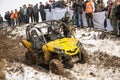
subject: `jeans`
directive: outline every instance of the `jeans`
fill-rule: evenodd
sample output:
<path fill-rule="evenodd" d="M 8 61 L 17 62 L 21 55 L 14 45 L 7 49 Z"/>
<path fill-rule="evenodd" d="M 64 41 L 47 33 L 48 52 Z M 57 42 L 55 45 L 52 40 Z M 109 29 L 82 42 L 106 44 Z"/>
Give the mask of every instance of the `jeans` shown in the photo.
<path fill-rule="evenodd" d="M 34 16 L 34 22 L 39 22 L 39 14 L 38 13 L 34 13 L 33 18 Z"/>
<path fill-rule="evenodd" d="M 23 22 L 25 23 L 29 23 L 29 19 L 28 15 L 23 15 Z"/>
<path fill-rule="evenodd" d="M 93 21 L 93 17 L 92 13 L 86 13 L 86 16 L 88 27 L 94 27 Z"/>
<path fill-rule="evenodd" d="M 11 26 L 11 20 L 7 20 L 8 27 L 9 26 Z"/>
<path fill-rule="evenodd" d="M 11 19 L 11 26 L 14 26 L 15 24 L 14 19 Z"/>
<path fill-rule="evenodd" d="M 78 17 L 79 22 L 78 20 L 79 23 L 79 26 L 83 26 L 83 23 L 82 14 L 79 14 Z"/>
<path fill-rule="evenodd" d="M 24 22 L 24 15 L 20 15 L 19 20 L 19 24 L 25 23 Z"/>
<path fill-rule="evenodd" d="M 83 23 L 82 14 L 78 13 L 79 12 L 74 12 L 73 18 L 74 22 L 72 22 L 76 25 L 78 26 L 76 27 L 83 26 Z"/>
<path fill-rule="evenodd" d="M 76 12 L 74 12 L 73 17 L 73 24 L 79 26 L 78 17 L 78 13 Z"/>

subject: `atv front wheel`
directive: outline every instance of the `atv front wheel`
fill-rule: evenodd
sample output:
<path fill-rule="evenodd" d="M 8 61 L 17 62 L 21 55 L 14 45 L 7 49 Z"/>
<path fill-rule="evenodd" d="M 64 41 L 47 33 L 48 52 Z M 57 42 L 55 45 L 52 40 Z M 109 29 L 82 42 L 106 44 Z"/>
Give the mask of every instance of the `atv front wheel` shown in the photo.
<path fill-rule="evenodd" d="M 87 61 L 89 60 L 87 51 L 83 48 L 82 49 L 81 53 L 79 53 L 80 62 L 83 63 L 89 62 Z"/>
<path fill-rule="evenodd" d="M 63 62 L 64 62 L 64 67 L 70 69 L 72 68 L 74 64 L 73 63 L 71 60 L 72 60 L 70 56 L 68 55 L 66 55 Z"/>
<path fill-rule="evenodd" d="M 62 75 L 64 71 L 63 65 L 60 61 L 56 59 L 52 59 L 49 64 L 49 68 L 51 72 L 56 73 L 54 74 Z"/>
<path fill-rule="evenodd" d="M 34 65 L 35 63 L 35 61 L 29 51 L 27 51 L 25 55 L 25 63 L 28 65 Z"/>
<path fill-rule="evenodd" d="M 73 62 L 69 61 L 66 61 L 64 64 L 65 68 L 71 69 L 73 66 L 74 65 Z"/>

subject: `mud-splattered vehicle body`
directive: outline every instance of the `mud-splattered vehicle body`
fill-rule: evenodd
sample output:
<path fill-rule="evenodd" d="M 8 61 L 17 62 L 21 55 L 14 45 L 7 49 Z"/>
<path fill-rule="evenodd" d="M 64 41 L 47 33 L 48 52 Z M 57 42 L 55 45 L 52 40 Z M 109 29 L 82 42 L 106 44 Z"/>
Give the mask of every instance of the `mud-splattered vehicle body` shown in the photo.
<path fill-rule="evenodd" d="M 50 70 L 55 73 L 58 74 L 62 74 L 63 72 L 64 67 L 67 68 L 72 68 L 74 63 L 74 62 L 78 61 L 85 62 L 89 59 L 88 58 L 87 54 L 82 45 L 74 36 L 70 30 L 71 36 L 72 37 L 64 37 L 62 28 L 61 24 L 65 24 L 64 23 L 56 21 L 49 21 L 47 22 L 43 22 L 36 24 L 31 24 L 27 26 L 26 31 L 26 35 L 27 39 L 23 39 L 22 42 L 23 44 L 28 50 L 25 55 L 25 59 L 26 63 L 30 65 L 33 64 L 37 63 L 38 64 L 46 64 L 48 65 Z M 76 58 L 77 58 L 77 60 L 73 59 Z"/>

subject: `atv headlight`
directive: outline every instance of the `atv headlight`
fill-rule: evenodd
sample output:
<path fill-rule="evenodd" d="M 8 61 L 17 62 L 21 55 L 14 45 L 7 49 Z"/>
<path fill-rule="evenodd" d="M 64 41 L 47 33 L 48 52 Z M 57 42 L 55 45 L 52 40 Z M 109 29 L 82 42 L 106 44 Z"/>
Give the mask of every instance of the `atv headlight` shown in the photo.
<path fill-rule="evenodd" d="M 82 43 L 79 41 L 78 41 L 77 45 L 80 49 L 82 47 Z"/>
<path fill-rule="evenodd" d="M 53 50 L 57 53 L 64 53 L 64 50 L 58 49 L 56 48 Z"/>

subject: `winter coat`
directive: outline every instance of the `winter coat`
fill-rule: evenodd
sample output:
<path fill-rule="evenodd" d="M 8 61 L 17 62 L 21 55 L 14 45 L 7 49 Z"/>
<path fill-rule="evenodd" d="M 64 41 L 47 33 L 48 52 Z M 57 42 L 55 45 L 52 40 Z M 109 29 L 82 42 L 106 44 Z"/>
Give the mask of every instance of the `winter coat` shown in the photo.
<path fill-rule="evenodd" d="M 51 10 L 51 6 L 49 4 L 45 6 L 45 9 L 49 9 L 50 12 Z"/>
<path fill-rule="evenodd" d="M 112 6 L 112 8 L 110 14 L 110 18 L 116 18 L 117 5 L 117 3 L 114 3 Z"/>
<path fill-rule="evenodd" d="M 23 15 L 27 15 L 27 8 L 24 8 L 23 11 Z"/>
<path fill-rule="evenodd" d="M 24 13 L 23 9 L 20 9 L 19 12 L 19 16 L 23 16 L 23 11 Z"/>
<path fill-rule="evenodd" d="M 44 5 L 40 5 L 39 8 L 40 13 L 41 12 L 44 11 Z"/>
<path fill-rule="evenodd" d="M 88 13 L 92 13 L 93 12 L 93 8 L 92 3 L 91 1 L 87 1 L 85 4 L 85 12 Z"/>
<path fill-rule="evenodd" d="M 10 19 L 14 19 L 15 18 L 15 14 L 13 13 L 10 14 Z"/>
<path fill-rule="evenodd" d="M 10 14 L 5 14 L 4 18 L 7 20 L 10 20 Z"/>
<path fill-rule="evenodd" d="M 99 12 L 100 12 L 104 10 L 105 10 L 105 4 L 103 3 L 98 3 L 96 6 L 96 10 L 94 11 Z"/>
<path fill-rule="evenodd" d="M 27 10 L 27 15 L 30 16 L 33 14 L 33 8 L 32 7 L 28 7 Z"/>
<path fill-rule="evenodd" d="M 73 3 L 73 6 L 72 6 L 74 10 L 74 12 L 76 12 L 82 14 L 83 12 L 83 4 L 79 3 Z"/>
<path fill-rule="evenodd" d="M 19 13 L 17 12 L 19 11 L 15 12 L 15 18 L 19 18 Z"/>
<path fill-rule="evenodd" d="M 65 6 L 65 1 L 63 0 L 59 2 L 60 6 L 60 8 L 64 8 L 66 5 Z"/>
<path fill-rule="evenodd" d="M 74 11 L 74 12 L 78 12 L 78 6 L 80 6 L 76 3 L 73 3 L 72 7 Z"/>
<path fill-rule="evenodd" d="M 34 13 L 38 13 L 39 11 L 38 6 L 34 6 L 33 11 Z"/>
<path fill-rule="evenodd" d="M 66 6 L 64 1 L 58 1 L 54 3 L 53 8 L 57 7 L 62 8 L 65 6 Z"/>

